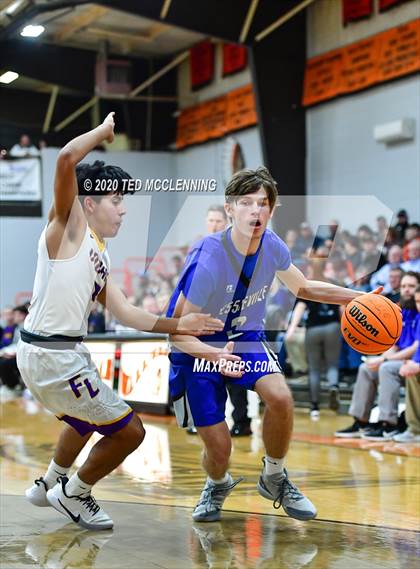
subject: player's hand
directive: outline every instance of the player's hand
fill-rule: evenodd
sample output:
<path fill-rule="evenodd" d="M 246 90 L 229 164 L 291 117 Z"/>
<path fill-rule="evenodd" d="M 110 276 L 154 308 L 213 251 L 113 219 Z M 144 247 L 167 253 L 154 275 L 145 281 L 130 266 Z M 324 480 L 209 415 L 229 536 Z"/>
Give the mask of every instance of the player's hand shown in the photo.
<path fill-rule="evenodd" d="M 210 335 L 223 330 L 224 324 L 221 320 L 211 317 L 211 314 L 191 313 L 180 318 L 177 330 L 177 333 L 197 336 L 204 335 Z"/>
<path fill-rule="evenodd" d="M 399 375 L 406 378 L 412 376 L 414 376 L 420 373 L 420 364 L 412 360 L 409 360 L 404 362 L 399 371 Z"/>
<path fill-rule="evenodd" d="M 107 130 L 107 135 L 106 133 L 105 139 L 108 143 L 112 143 L 114 139 L 114 131 L 115 123 L 114 118 L 115 112 L 110 112 L 107 116 L 103 122 L 103 126 L 105 126 Z"/>
<path fill-rule="evenodd" d="M 219 364 L 219 370 L 221 374 L 227 377 L 236 378 L 241 378 L 244 372 L 242 367 L 240 364 L 242 360 L 239 356 L 233 354 L 234 342 L 230 341 L 222 348 L 216 358 Z"/>
<path fill-rule="evenodd" d="M 371 294 L 382 294 L 382 292 L 384 288 L 383 286 L 378 286 L 375 290 L 371 291 L 370 295 Z"/>

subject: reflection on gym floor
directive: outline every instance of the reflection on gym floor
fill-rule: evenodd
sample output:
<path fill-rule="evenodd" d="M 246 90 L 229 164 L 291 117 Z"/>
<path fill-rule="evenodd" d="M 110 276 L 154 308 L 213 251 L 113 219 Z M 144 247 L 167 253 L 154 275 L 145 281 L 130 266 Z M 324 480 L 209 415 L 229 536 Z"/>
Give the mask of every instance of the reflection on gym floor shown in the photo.
<path fill-rule="evenodd" d="M 303 523 L 290 519 L 257 494 L 255 486 L 259 474 L 262 451 L 258 422 L 253 425 L 254 437 L 235 440 L 232 461 L 232 474 L 246 476 L 226 502 L 222 522 L 210 524 L 194 524 L 191 519 L 191 512 L 205 479 L 199 465 L 201 449 L 199 439 L 176 428 L 172 419 L 145 417 L 147 436 L 144 444 L 115 471 L 95 488 L 95 493 L 115 522 L 115 530 L 108 532 L 88 532 L 71 523 L 49 508 L 35 508 L 23 499 L 24 488 L 47 467 L 61 426 L 59 422 L 32 402 L 20 400 L 2 404 L 2 461 L 1 465 L 2 567 L 9 569 L 32 567 L 56 569 L 67 567 L 110 569 L 125 566 L 147 569 L 158 567 L 179 569 L 190 568 L 332 568 L 363 567 L 388 569 L 416 567 L 416 551 L 419 508 L 419 462 L 414 452 L 409 456 L 388 453 L 381 447 L 347 448 L 328 442 L 328 435 L 346 421 L 346 417 L 327 416 L 314 426 L 305 414 L 296 413 L 296 438 L 287 462 L 292 478 L 318 506 L 320 516 L 314 522 Z"/>

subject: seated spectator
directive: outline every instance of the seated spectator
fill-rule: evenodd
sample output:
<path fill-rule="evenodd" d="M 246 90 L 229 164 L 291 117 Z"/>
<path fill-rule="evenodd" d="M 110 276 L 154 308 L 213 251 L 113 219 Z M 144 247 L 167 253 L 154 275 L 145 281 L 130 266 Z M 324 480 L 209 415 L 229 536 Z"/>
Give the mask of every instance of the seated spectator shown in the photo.
<path fill-rule="evenodd" d="M 399 243 L 402 244 L 404 240 L 405 232 L 409 224 L 408 217 L 406 210 L 402 209 L 397 212 L 397 221 L 393 228 L 396 232 L 397 238 Z"/>
<path fill-rule="evenodd" d="M 386 262 L 384 255 L 378 250 L 376 241 L 373 236 L 369 238 L 366 238 L 361 241 L 361 248 L 362 252 L 361 257 L 361 263 L 367 267 L 369 274 L 380 269 Z"/>
<path fill-rule="evenodd" d="M 419 317 L 416 332 L 416 339 L 419 345 L 412 359 L 405 361 L 398 374 L 405 379 L 406 389 L 406 407 L 405 416 L 408 427 L 406 431 L 394 436 L 393 440 L 400 443 L 416 443 L 420 442 L 420 319 Z M 416 287 L 415 299 L 417 310 L 420 314 L 420 287 Z"/>
<path fill-rule="evenodd" d="M 359 247 L 359 242 L 357 238 L 351 235 L 346 237 L 344 243 L 344 253 L 346 262 L 351 265 L 351 270 L 355 273 L 357 268 L 361 264 L 362 260 L 362 255 L 361 251 Z"/>
<path fill-rule="evenodd" d="M 141 306 L 144 297 L 149 294 L 153 294 L 152 284 L 149 275 L 145 273 L 138 273 L 138 282 L 134 296 L 133 303 L 137 306 Z"/>
<path fill-rule="evenodd" d="M 142 302 L 142 306 L 141 304 L 142 309 L 156 315 L 161 315 L 158 304 L 154 295 L 147 295 L 143 298 Z"/>
<path fill-rule="evenodd" d="M 410 271 L 420 272 L 420 239 L 415 239 L 408 244 L 407 249 L 408 256 L 408 260 L 401 265 L 401 267 L 405 272 Z"/>
<path fill-rule="evenodd" d="M 88 319 L 88 334 L 99 333 L 105 333 L 106 331 L 105 320 L 105 316 L 104 311 L 102 306 L 96 302 L 92 307 L 91 312 Z"/>
<path fill-rule="evenodd" d="M 313 232 L 308 222 L 302 222 L 300 225 L 299 235 L 296 241 L 295 246 L 296 251 L 301 255 L 306 255 L 309 251 L 313 249 L 315 250 L 322 245 L 323 241 L 319 237 L 315 237 Z"/>
<path fill-rule="evenodd" d="M 382 251 L 386 254 L 393 245 L 399 245 L 400 243 L 397 234 L 396 230 L 393 228 L 389 228 L 388 232 L 386 236 L 385 241 L 382 248 Z"/>
<path fill-rule="evenodd" d="M 4 347 L 0 350 L 0 375 L 1 391 L 2 395 L 9 394 L 20 384 L 20 377 L 16 362 L 16 351 L 18 342 L 20 338 L 20 330 L 22 329 L 24 321 L 28 313 L 26 306 L 20 305 L 13 308 L 14 322 L 15 326 L 13 340 L 8 346 Z"/>
<path fill-rule="evenodd" d="M 376 219 L 376 236 L 377 240 L 380 245 L 384 243 L 385 242 L 389 227 L 386 218 L 383 216 L 378 216 Z"/>
<path fill-rule="evenodd" d="M 413 223 L 408 226 L 405 232 L 405 243 L 403 249 L 403 262 L 409 260 L 408 251 L 408 246 L 410 242 L 416 239 L 420 239 L 420 225 L 417 223 Z"/>
<path fill-rule="evenodd" d="M 340 313 L 338 305 L 313 302 L 309 301 L 298 301 L 295 307 L 286 336 L 287 341 L 292 338 L 306 310 L 307 311 L 305 345 L 309 371 L 309 383 L 311 402 L 310 416 L 314 419 L 318 419 L 320 415 L 319 410 L 319 405 L 321 386 L 321 376 L 322 364 L 325 363 L 326 373 L 330 395 L 330 408 L 337 411 L 339 404 L 338 398 L 339 360 L 341 344 L 340 327 Z M 308 276 L 311 280 L 325 281 L 324 273 L 325 259 L 311 259 Z"/>
<path fill-rule="evenodd" d="M 389 273 L 391 269 L 398 268 L 401 266 L 402 260 L 402 249 L 397 245 L 395 245 L 389 249 L 387 257 L 388 262 L 384 265 L 377 271 L 373 274 L 370 280 L 370 285 L 373 290 L 379 286 L 384 286 L 383 294 L 387 295 L 390 291 L 390 285 L 388 281 Z"/>
<path fill-rule="evenodd" d="M 387 289 L 389 292 L 384 295 L 393 302 L 398 304 L 400 300 L 400 288 L 401 280 L 403 273 L 402 268 L 394 268 L 389 271 L 388 281 L 386 284 Z"/>
<path fill-rule="evenodd" d="M 352 425 L 335 433 L 336 437 L 356 438 L 361 436 L 370 440 L 386 440 L 397 434 L 398 406 L 398 396 L 392 399 L 398 381 L 398 395 L 399 393 L 399 371 L 405 360 L 411 358 L 417 349 L 417 343 L 415 337 L 418 315 L 414 299 L 414 293 L 420 281 L 420 275 L 415 273 L 409 273 L 404 275 L 401 281 L 401 302 L 403 321 L 403 331 L 397 343 L 382 355 L 369 358 L 359 368 L 356 382 L 354 388 L 349 414 L 355 419 Z M 387 393 L 386 389 L 382 389 L 379 404 L 380 410 L 378 426 L 369 427 L 369 417 L 378 389 L 378 382 L 391 387 L 392 394 Z"/>
<path fill-rule="evenodd" d="M 286 232 L 285 238 L 285 242 L 290 252 L 293 262 L 299 261 L 299 260 L 301 253 L 297 247 L 296 249 L 296 244 L 298 237 L 298 233 L 295 229 L 291 229 Z"/>
<path fill-rule="evenodd" d="M 374 232 L 372 228 L 368 225 L 367 224 L 363 224 L 358 227 L 356 235 L 357 239 L 358 238 L 359 242 L 363 241 L 365 239 L 374 239 Z"/>
<path fill-rule="evenodd" d="M 12 147 L 9 153 L 11 157 L 34 157 L 39 156 L 39 150 L 32 144 L 30 139 L 28 135 L 24 134 L 20 137 L 20 141 Z"/>
<path fill-rule="evenodd" d="M 372 289 L 369 283 L 370 277 L 369 270 L 366 266 L 362 264 L 357 269 L 354 276 L 354 282 L 350 279 L 346 279 L 345 285 L 351 286 L 352 289 L 363 292 L 370 292 Z"/>
<path fill-rule="evenodd" d="M 1 331 L 0 344 L 0 349 L 9 345 L 12 343 L 15 329 L 14 314 L 12 307 L 8 306 L 4 308 L 2 315 L 2 323 L 3 325 L 0 330 Z"/>

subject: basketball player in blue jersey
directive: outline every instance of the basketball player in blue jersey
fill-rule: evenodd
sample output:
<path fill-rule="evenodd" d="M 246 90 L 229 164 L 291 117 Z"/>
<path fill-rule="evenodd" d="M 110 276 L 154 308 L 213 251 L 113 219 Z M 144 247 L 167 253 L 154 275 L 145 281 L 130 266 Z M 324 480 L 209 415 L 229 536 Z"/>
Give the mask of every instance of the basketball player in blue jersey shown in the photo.
<path fill-rule="evenodd" d="M 264 466 L 257 487 L 262 496 L 273 501 L 274 508 L 282 507 L 289 516 L 301 520 L 309 520 L 316 517 L 316 508 L 289 479 L 285 466 L 285 458 L 291 437 L 293 424 L 293 399 L 276 359 L 265 341 L 263 321 L 267 294 L 276 275 L 295 295 L 307 300 L 345 305 L 361 293 L 327 283 L 308 280 L 291 262 L 290 254 L 284 242 L 267 227 L 275 206 L 277 195 L 276 184 L 266 168 L 261 167 L 256 170 L 242 170 L 235 174 L 227 186 L 225 209 L 233 225 L 227 230 L 204 238 L 193 247 L 187 258 L 177 286 L 171 298 L 168 315 L 179 315 L 202 310 L 226 321 L 224 330 L 211 337 L 196 338 L 174 334 L 171 338 L 173 348 L 171 353 L 170 387 L 179 426 L 185 427 L 194 423 L 204 444 L 202 465 L 207 474 L 207 479 L 199 501 L 193 512 L 194 522 L 219 521 L 224 500 L 241 479 L 234 481 L 228 471 L 231 448 L 231 438 L 225 419 L 226 381 L 233 381 L 245 389 L 255 390 L 266 405 L 262 425 L 262 436 L 266 452 L 263 462 Z"/>
<path fill-rule="evenodd" d="M 92 486 L 113 470 L 140 445 L 145 435 L 142 423 L 130 407 L 102 382 L 82 340 L 87 333 L 87 322 L 90 310 L 96 299 L 106 306 L 123 325 L 141 330 L 195 334 L 222 329 L 223 323 L 204 314 L 191 314 L 179 319 L 160 318 L 130 304 L 120 290 L 109 278 L 110 263 L 104 238 L 116 236 L 125 214 L 123 196 L 129 175 L 116 166 L 107 166 L 98 161 L 91 165 L 78 163 L 95 147 L 105 141 L 112 142 L 114 135 L 114 120 L 112 112 L 99 127 L 70 141 L 59 153 L 56 169 L 53 206 L 38 245 L 38 259 L 32 300 L 18 346 L 17 361 L 23 380 L 35 398 L 65 423 L 53 458 L 45 475 L 38 478 L 26 494 L 29 501 L 36 506 L 51 506 L 84 528 L 96 530 L 113 528 L 113 522 L 91 495 Z M 94 430 L 104 436 L 93 446 L 85 463 L 68 480 L 67 473 Z"/>

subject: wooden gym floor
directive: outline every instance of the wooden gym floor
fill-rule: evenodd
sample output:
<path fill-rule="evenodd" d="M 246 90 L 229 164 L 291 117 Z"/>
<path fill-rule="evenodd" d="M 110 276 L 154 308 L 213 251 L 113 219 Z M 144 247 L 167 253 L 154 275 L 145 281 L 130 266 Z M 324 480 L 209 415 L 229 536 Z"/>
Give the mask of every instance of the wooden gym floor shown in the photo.
<path fill-rule="evenodd" d="M 418 567 L 420 496 L 420 447 L 413 445 L 336 440 L 331 435 L 336 429 L 348 425 L 349 418 L 322 411 L 320 422 L 311 422 L 305 412 L 296 410 L 295 435 L 287 463 L 291 478 L 315 503 L 319 511 L 317 520 L 305 523 L 290 519 L 257 494 L 255 486 L 259 475 L 263 453 L 258 420 L 253 423 L 254 437 L 234 439 L 231 473 L 246 478 L 226 501 L 222 522 L 210 524 L 194 524 L 190 516 L 205 479 L 199 465 L 201 448 L 198 438 L 187 434 L 176 427 L 172 418 L 143 417 L 147 433 L 145 441 L 118 469 L 95 487 L 95 496 L 115 521 L 114 532 L 88 532 L 71 523 L 50 508 L 36 508 L 24 500 L 24 490 L 47 468 L 61 427 L 58 421 L 34 402 L 20 399 L 1 404 L 2 423 L 1 470 L 1 548 L 0 565 L 1 569 L 46 568 L 113 569 L 196 568 L 299 569 L 303 567 L 322 569 L 409 569 Z"/>

